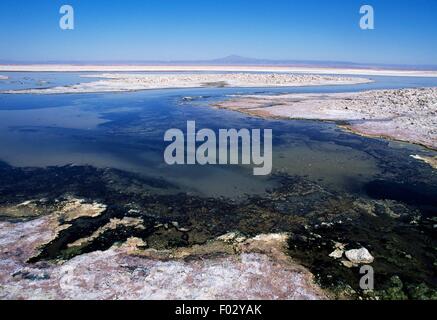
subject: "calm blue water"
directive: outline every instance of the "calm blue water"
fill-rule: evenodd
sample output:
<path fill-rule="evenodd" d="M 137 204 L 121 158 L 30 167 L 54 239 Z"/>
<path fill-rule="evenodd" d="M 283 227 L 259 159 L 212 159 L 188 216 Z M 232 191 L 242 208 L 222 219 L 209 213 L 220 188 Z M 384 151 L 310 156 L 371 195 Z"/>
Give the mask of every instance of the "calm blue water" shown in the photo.
<path fill-rule="evenodd" d="M 411 158 L 411 154 L 435 155 L 432 151 L 413 145 L 376 139 L 368 139 L 344 132 L 333 124 L 310 121 L 267 121 L 228 111 L 212 109 L 209 104 L 233 94 L 246 93 L 342 92 L 374 89 L 437 86 L 437 78 L 422 78 L 372 77 L 376 82 L 363 85 L 268 89 L 259 88 L 243 89 L 229 88 L 169 90 L 157 90 L 127 93 L 64 95 L 0 95 L 0 160 L 22 167 L 35 166 L 42 167 L 55 165 L 82 164 L 116 168 L 144 175 L 164 178 L 179 185 L 185 191 L 207 195 L 236 197 L 264 192 L 275 184 L 275 180 L 268 177 L 253 177 L 251 167 L 219 166 L 166 166 L 163 159 L 163 151 L 166 145 L 163 141 L 164 132 L 171 128 L 185 129 L 187 120 L 196 120 L 198 129 L 209 128 L 217 130 L 223 128 L 272 128 L 274 133 L 274 169 L 293 174 L 305 176 L 322 184 L 333 191 L 361 192 L 363 185 L 376 178 L 397 176 L 408 168 L 409 175 L 403 174 L 403 179 L 415 179 L 434 186 L 436 182 L 435 173 L 427 166 Z M 0 82 L 0 90 L 59 86 L 94 80 L 80 78 L 80 73 L 1 73 L 11 78 Z M 193 101 L 187 102 L 182 99 L 187 96 L 194 97 Z"/>

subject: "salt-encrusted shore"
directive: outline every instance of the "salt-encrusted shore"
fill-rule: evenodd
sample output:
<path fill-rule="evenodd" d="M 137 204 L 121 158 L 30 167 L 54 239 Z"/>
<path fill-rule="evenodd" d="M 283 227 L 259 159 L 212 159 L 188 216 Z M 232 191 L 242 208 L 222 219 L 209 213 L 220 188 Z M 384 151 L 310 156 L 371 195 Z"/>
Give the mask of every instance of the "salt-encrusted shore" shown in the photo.
<path fill-rule="evenodd" d="M 170 250 L 144 249 L 146 243 L 138 238 L 130 238 L 121 246 L 116 245 L 107 250 L 84 254 L 67 261 L 51 262 L 29 263 L 29 259 L 37 254 L 41 245 L 48 243 L 63 229 L 71 227 L 70 224 L 59 226 L 59 214 L 54 213 L 31 221 L 15 223 L 0 221 L 0 299 L 98 299 L 132 299 L 137 300 L 152 299 L 265 299 L 304 300 L 327 299 L 326 293 L 315 284 L 313 276 L 307 269 L 295 263 L 285 254 L 288 236 L 284 234 L 276 234 L 262 235 L 249 239 L 237 233 L 230 233 L 209 242 L 204 245 Z M 62 215 L 67 213 L 70 217 L 77 217 L 75 210 L 83 214 L 99 214 L 100 206 L 93 209 L 75 200 Z"/>
<path fill-rule="evenodd" d="M 81 93 L 118 92 L 138 91 L 142 90 L 155 89 L 195 88 L 206 87 L 285 87 L 308 86 L 331 85 L 344 85 L 368 83 L 373 81 L 369 79 L 356 77 L 346 77 L 322 75 L 269 74 L 234 73 L 224 74 L 185 74 L 179 73 L 177 74 L 109 74 L 87 75 L 81 76 L 85 78 L 99 78 L 100 80 L 68 86 L 62 86 L 50 88 L 44 88 L 21 90 L 11 90 L 0 92 L 10 94 L 58 94 Z"/>
<path fill-rule="evenodd" d="M 437 149 L 437 88 L 421 88 L 417 89 L 380 90 L 352 93 L 318 94 L 253 95 L 236 96 L 226 101 L 215 104 L 216 107 L 224 108 L 264 117 L 317 120 L 338 121 L 346 122 L 344 127 L 356 133 L 374 137 L 384 137 L 423 145 L 432 149 Z"/>
<path fill-rule="evenodd" d="M 0 65 L 0 72 L 271 72 L 280 73 L 284 72 L 291 73 L 324 74 L 330 75 L 334 74 L 341 75 L 394 76 L 431 77 L 437 77 L 437 71 L 415 70 L 402 70 L 375 68 L 355 68 L 333 67 L 305 66 L 293 66 L 251 65 L 150 65 L 79 65 L 57 64 L 32 64 L 22 65 Z"/>

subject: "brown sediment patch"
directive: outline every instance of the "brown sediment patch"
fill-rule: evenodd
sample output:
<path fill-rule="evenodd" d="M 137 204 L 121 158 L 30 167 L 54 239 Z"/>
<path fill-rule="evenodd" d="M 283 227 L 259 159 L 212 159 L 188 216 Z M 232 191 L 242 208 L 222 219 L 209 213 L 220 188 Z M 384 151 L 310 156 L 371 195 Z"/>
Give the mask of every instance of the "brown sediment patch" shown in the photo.
<path fill-rule="evenodd" d="M 67 200 L 61 202 L 57 204 L 58 209 L 56 210 L 55 214 L 61 221 L 66 222 L 70 222 L 79 218 L 88 217 L 95 218 L 101 215 L 106 209 L 106 205 L 95 202 L 88 203 L 83 199 L 70 198 Z"/>
<path fill-rule="evenodd" d="M 45 214 L 47 208 L 44 203 L 44 201 L 36 200 L 30 200 L 17 204 L 13 205 L 9 204 L 0 205 L 0 217 L 11 219 L 27 219 L 32 218 L 39 217 Z"/>
<path fill-rule="evenodd" d="M 76 199 L 72 198 L 62 203 L 58 212 L 59 218 L 66 222 L 68 222 L 84 217 L 90 217 L 94 218 L 100 215 L 107 209 L 106 205 L 100 204 L 95 202 L 91 203 L 86 203 L 85 199 Z"/>
<path fill-rule="evenodd" d="M 428 156 L 412 155 L 411 156 L 411 157 L 417 160 L 422 161 L 428 164 L 435 169 L 437 169 L 437 156 L 432 157 Z"/>
<path fill-rule="evenodd" d="M 284 233 L 272 234 L 262 234 L 252 238 L 248 238 L 238 232 L 231 232 L 200 245 L 196 245 L 168 250 L 144 249 L 147 244 L 140 239 L 135 238 L 131 238 L 126 242 L 130 254 L 146 257 L 164 259 L 191 259 L 196 257 L 200 257 L 235 254 L 248 253 L 254 253 L 265 254 L 276 260 L 293 265 L 293 262 L 290 257 L 286 255 L 288 235 Z"/>
<path fill-rule="evenodd" d="M 143 225 L 144 221 L 140 218 L 124 217 L 123 219 L 119 219 L 115 218 L 110 220 L 110 222 L 105 225 L 94 232 L 91 236 L 77 240 L 74 242 L 68 245 L 69 248 L 80 247 L 91 244 L 92 242 L 96 240 L 108 231 L 112 230 L 116 230 L 118 228 L 122 226 L 127 228 L 131 227 L 143 230 L 145 229 Z"/>
<path fill-rule="evenodd" d="M 336 122 L 340 121 L 348 123 L 342 126 L 352 132 L 371 137 L 381 137 L 418 144 L 437 151 L 437 88 L 421 88 L 419 89 L 379 90 L 351 93 L 315 94 L 253 95 L 245 95 L 233 98 L 229 100 L 214 104 L 215 107 L 237 111 L 252 115 L 266 118 L 297 119 L 329 121 Z"/>

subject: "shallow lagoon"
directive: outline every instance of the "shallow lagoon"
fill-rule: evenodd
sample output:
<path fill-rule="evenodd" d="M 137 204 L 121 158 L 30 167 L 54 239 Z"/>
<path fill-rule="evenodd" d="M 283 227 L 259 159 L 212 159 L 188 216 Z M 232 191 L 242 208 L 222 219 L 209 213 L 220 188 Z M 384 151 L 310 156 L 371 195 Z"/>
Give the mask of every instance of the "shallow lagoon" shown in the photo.
<path fill-rule="evenodd" d="M 266 89 L 212 88 L 173 90 L 157 90 L 123 93 L 68 95 L 0 95 L 0 159 L 14 166 L 27 167 L 63 166 L 68 164 L 91 165 L 101 168 L 111 167 L 153 177 L 161 177 L 180 186 L 181 190 L 210 196 L 242 197 L 246 194 L 259 194 L 274 186 L 276 182 L 268 177 L 253 177 L 250 168 L 230 166 L 168 166 L 163 162 L 164 132 L 171 128 L 185 129 L 187 120 L 195 120 L 198 128 L 224 129 L 231 128 L 273 128 L 274 144 L 273 168 L 292 175 L 305 176 L 335 191 L 361 192 L 365 184 L 382 175 L 396 175 L 394 162 L 418 169 L 415 179 L 426 176 L 425 184 L 435 184 L 435 175 L 430 168 L 410 158 L 412 154 L 434 154 L 433 152 L 413 145 L 360 137 L 340 130 L 335 124 L 312 121 L 268 121 L 209 107 L 212 102 L 223 99 L 230 95 L 244 93 L 334 92 L 437 85 L 437 78 L 389 77 L 373 77 L 374 83 L 361 85 Z M 81 73 L 4 73 L 11 79 L 0 82 L 0 90 L 37 87 L 44 83 L 48 86 L 65 85 L 91 80 L 80 78 Z"/>

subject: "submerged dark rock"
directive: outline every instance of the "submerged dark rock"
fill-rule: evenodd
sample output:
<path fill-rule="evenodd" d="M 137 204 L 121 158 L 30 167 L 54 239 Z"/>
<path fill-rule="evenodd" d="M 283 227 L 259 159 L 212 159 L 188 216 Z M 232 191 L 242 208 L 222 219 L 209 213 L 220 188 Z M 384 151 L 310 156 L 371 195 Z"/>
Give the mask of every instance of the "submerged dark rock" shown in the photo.
<path fill-rule="evenodd" d="M 437 187 L 428 186 L 423 184 L 400 183 L 398 182 L 383 180 L 376 180 L 370 182 L 365 186 L 365 190 L 369 196 L 376 199 L 393 200 L 411 205 L 417 206 L 422 210 L 424 214 L 431 215 L 436 215 L 437 199 Z"/>

